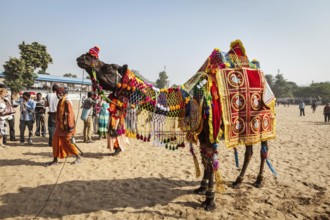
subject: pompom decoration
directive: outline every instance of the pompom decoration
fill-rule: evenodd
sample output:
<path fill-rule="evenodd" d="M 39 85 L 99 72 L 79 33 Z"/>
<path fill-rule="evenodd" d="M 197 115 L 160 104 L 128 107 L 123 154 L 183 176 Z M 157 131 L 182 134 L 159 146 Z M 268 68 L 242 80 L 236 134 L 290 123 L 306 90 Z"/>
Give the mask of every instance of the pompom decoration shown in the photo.
<path fill-rule="evenodd" d="M 100 48 L 96 46 L 95 46 L 89 50 L 89 54 L 97 59 L 98 59 L 99 55 Z"/>

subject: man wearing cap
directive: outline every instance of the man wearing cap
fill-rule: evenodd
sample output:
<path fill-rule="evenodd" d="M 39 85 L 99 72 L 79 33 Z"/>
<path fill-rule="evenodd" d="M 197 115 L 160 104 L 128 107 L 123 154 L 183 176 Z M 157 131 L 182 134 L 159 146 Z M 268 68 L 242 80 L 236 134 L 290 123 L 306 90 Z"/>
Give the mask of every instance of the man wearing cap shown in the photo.
<path fill-rule="evenodd" d="M 71 142 L 71 138 L 75 133 L 75 118 L 71 100 L 67 99 L 68 90 L 60 86 L 57 90 L 57 94 L 59 101 L 57 106 L 56 117 L 56 126 L 52 142 L 53 152 L 53 156 L 54 158 L 52 162 L 46 163 L 45 167 L 58 163 L 58 158 L 65 158 L 69 156 L 75 156 L 76 160 L 70 164 L 76 164 L 80 162 L 80 158 L 78 149 L 77 149 L 76 145 Z"/>

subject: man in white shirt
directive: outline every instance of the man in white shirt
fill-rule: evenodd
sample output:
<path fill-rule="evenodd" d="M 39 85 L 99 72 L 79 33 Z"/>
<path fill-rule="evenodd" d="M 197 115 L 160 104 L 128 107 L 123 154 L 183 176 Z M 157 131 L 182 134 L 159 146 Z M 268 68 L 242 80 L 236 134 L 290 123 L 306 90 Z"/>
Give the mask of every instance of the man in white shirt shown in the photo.
<path fill-rule="evenodd" d="M 49 145 L 51 148 L 52 144 L 53 136 L 54 134 L 56 125 L 55 124 L 56 111 L 57 111 L 58 98 L 56 92 L 58 90 L 59 86 L 56 84 L 55 83 L 52 87 L 52 93 L 49 93 L 46 97 L 46 101 L 45 106 L 49 108 L 48 115 L 48 122 L 49 140 Z"/>

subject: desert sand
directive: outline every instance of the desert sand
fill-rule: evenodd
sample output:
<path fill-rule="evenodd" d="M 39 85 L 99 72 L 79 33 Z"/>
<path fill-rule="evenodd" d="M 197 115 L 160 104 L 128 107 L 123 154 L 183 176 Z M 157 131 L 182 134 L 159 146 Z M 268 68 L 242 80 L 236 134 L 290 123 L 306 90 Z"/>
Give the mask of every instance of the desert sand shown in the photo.
<path fill-rule="evenodd" d="M 269 157 L 279 176 L 274 178 L 269 168 L 265 167 L 265 179 L 263 188 L 256 188 L 252 185 L 258 173 L 260 160 L 259 154 L 260 144 L 254 146 L 254 154 L 249 166 L 243 183 L 240 189 L 230 188 L 240 171 L 235 167 L 233 149 L 226 149 L 222 141 L 219 148 L 220 169 L 225 189 L 223 193 L 216 193 L 216 211 L 208 212 L 200 207 L 203 197 L 192 193 L 193 189 L 199 187 L 200 178 L 196 178 L 193 160 L 188 148 L 172 151 L 130 138 L 131 145 L 116 157 L 108 156 L 109 151 L 106 147 L 106 140 L 97 140 L 96 134 L 94 143 L 82 143 L 83 122 L 78 118 L 76 141 L 79 148 L 85 153 L 79 165 L 69 165 L 74 158 L 61 159 L 59 165 L 44 167 L 45 163 L 52 160 L 52 148 L 47 145 L 48 138 L 33 137 L 34 146 L 19 146 L 19 142 L 7 142 L 7 148 L 0 148 L 0 219 L 32 219 L 37 216 L 37 219 L 330 219 L 330 123 L 324 123 L 322 111 L 324 106 L 319 106 L 313 115 L 310 106 L 306 106 L 306 117 L 299 117 L 299 110 L 297 106 L 283 107 L 276 107 L 277 119 L 277 139 L 269 141 L 270 153 Z M 245 147 L 241 145 L 238 149 L 240 166 L 243 162 Z M 16 136 L 19 137 L 18 121 L 16 121 Z"/>

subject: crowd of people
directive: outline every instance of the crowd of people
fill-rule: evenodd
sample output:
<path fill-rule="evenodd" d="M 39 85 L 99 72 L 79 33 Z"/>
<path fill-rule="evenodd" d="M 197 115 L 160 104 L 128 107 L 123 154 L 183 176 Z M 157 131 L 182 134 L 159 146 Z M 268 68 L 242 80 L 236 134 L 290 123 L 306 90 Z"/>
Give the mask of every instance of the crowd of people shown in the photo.
<path fill-rule="evenodd" d="M 19 133 L 20 131 L 19 139 L 20 145 L 33 145 L 32 136 L 41 136 L 46 138 L 47 134 L 46 129 L 46 114 L 48 114 L 48 145 L 52 147 L 53 151 L 53 161 L 44 165 L 49 166 L 58 163 L 58 158 L 65 158 L 69 156 L 75 156 L 76 160 L 72 164 L 80 163 L 81 159 L 79 155 L 80 151 L 75 142 L 74 137 L 76 130 L 76 120 L 72 102 L 68 97 L 68 89 L 54 84 L 50 93 L 44 97 L 39 92 L 33 100 L 29 92 L 24 92 L 19 99 L 15 101 L 8 94 L 6 87 L 0 87 L 0 143 L 1 147 L 5 147 L 9 130 L 10 141 L 17 141 L 15 134 L 15 112 L 19 110 Z M 128 144 L 125 134 L 124 121 L 124 111 L 116 106 L 111 106 L 106 102 L 96 97 L 93 92 L 88 92 L 88 97 L 82 101 L 82 111 L 80 119 L 83 120 L 84 125 L 83 132 L 83 141 L 86 143 L 91 143 L 93 134 L 98 134 L 98 139 L 107 139 L 107 148 L 111 150 L 109 155 L 117 155 L 124 149 L 124 145 Z M 28 131 L 27 138 L 25 134 L 26 127 Z"/>
<path fill-rule="evenodd" d="M 58 158 L 65 158 L 69 156 L 75 156 L 76 160 L 71 163 L 75 164 L 81 162 L 80 151 L 75 142 L 74 137 L 76 130 L 76 124 L 75 115 L 72 102 L 68 97 L 68 89 L 54 84 L 50 93 L 43 97 L 41 93 L 37 93 L 36 98 L 32 100 L 30 92 L 24 92 L 19 100 L 15 101 L 9 96 L 6 88 L 0 86 L 0 146 L 4 148 L 7 141 L 9 129 L 9 141 L 17 141 L 15 134 L 15 115 L 16 109 L 20 111 L 19 122 L 19 137 L 20 145 L 33 145 L 32 135 L 46 137 L 46 119 L 45 115 L 48 114 L 48 145 L 52 147 L 53 151 L 53 160 L 45 165 L 48 166 L 58 163 Z M 116 96 L 111 97 L 112 102 L 110 104 L 97 97 L 93 92 L 88 92 L 87 97 L 83 99 L 81 107 L 82 111 L 80 118 L 83 122 L 84 126 L 83 131 L 83 141 L 88 144 L 93 142 L 92 134 L 97 134 L 99 139 L 107 139 L 107 147 L 110 151 L 109 155 L 116 156 L 129 144 L 125 134 L 125 114 L 122 108 L 115 105 L 116 101 Z M 330 122 L 330 105 L 328 102 L 323 109 L 324 118 L 325 122 Z M 300 116 L 305 116 L 305 104 L 302 100 L 299 104 Z M 315 102 L 311 105 L 314 114 L 317 106 Z M 28 133 L 27 139 L 25 136 L 25 131 L 27 127 Z M 35 132 L 32 132 L 35 124 Z"/>

